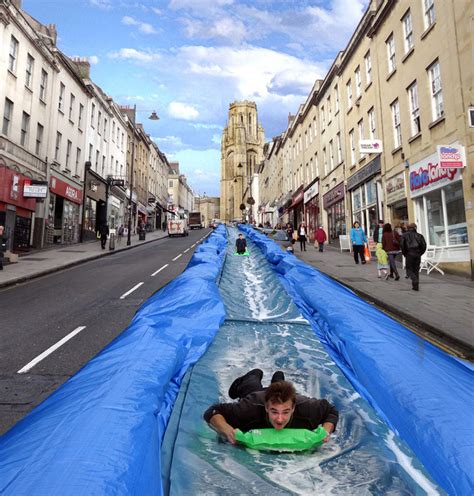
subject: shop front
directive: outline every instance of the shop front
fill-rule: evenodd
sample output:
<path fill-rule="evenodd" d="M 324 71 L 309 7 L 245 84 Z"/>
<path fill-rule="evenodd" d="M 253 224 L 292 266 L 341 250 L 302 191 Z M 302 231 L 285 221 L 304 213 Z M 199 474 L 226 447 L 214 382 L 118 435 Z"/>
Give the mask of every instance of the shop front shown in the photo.
<path fill-rule="evenodd" d="M 292 199 L 291 192 L 283 195 L 277 203 L 276 207 L 278 215 L 278 223 L 283 226 L 286 226 L 289 221 L 288 208 L 292 204 Z"/>
<path fill-rule="evenodd" d="M 146 225 L 147 224 L 148 214 L 147 208 L 143 203 L 139 202 L 137 203 L 138 219 L 138 228 L 142 225 Z"/>
<path fill-rule="evenodd" d="M 340 235 L 346 235 L 347 230 L 346 225 L 345 200 L 345 193 L 344 182 L 342 182 L 326 193 L 323 197 L 323 207 L 327 213 L 328 225 L 328 241 L 329 243 L 337 241 Z"/>
<path fill-rule="evenodd" d="M 304 221 L 304 190 L 303 186 L 300 186 L 293 195 L 291 204 L 288 208 L 289 220 L 293 225 L 295 229 L 297 228 L 300 223 Z"/>
<path fill-rule="evenodd" d="M 62 178 L 52 175 L 50 179 L 50 189 L 47 220 L 45 227 L 45 242 L 47 245 L 58 244 L 65 244 L 78 243 L 80 240 L 80 206 L 82 203 L 83 191 Z"/>
<path fill-rule="evenodd" d="M 423 234 L 429 247 L 443 248 L 440 259 L 441 262 L 469 262 L 470 258 L 468 239 L 468 232 L 464 202 L 462 178 L 463 168 L 440 168 L 438 160 L 438 154 L 434 154 L 410 166 L 410 196 L 414 203 L 415 215 L 415 222 L 418 226 L 418 230 Z"/>
<path fill-rule="evenodd" d="M 30 242 L 32 234 L 32 223 L 36 206 L 36 199 L 25 197 L 24 190 L 31 182 L 30 178 L 14 170 L 10 169 L 0 161 L 0 225 L 4 226 L 7 237 L 7 249 L 18 252 L 28 250 L 30 246 Z"/>
<path fill-rule="evenodd" d="M 118 186 L 110 186 L 108 201 L 109 206 L 108 217 L 109 229 L 118 229 L 121 225 L 125 226 L 125 218 L 126 206 L 128 202 L 125 191 Z"/>
<path fill-rule="evenodd" d="M 314 241 L 314 234 L 320 223 L 319 212 L 320 214 L 319 205 L 319 180 L 317 179 L 308 186 L 304 192 L 304 206 L 306 217 L 306 222 L 310 241 Z"/>
<path fill-rule="evenodd" d="M 385 180 L 385 195 L 386 203 L 390 211 L 390 221 L 393 227 L 399 227 L 403 224 L 408 225 L 408 216 L 407 195 L 405 177 L 405 172 L 402 172 Z"/>
<path fill-rule="evenodd" d="M 83 208 L 83 241 L 97 239 L 97 233 L 102 225 L 108 223 L 107 214 L 107 183 L 97 174 L 89 168 L 86 171 L 84 210 Z"/>
<path fill-rule="evenodd" d="M 381 189 L 381 159 L 379 154 L 378 156 L 353 175 L 348 178 L 347 183 L 347 188 L 350 193 L 352 212 L 352 224 L 357 221 L 364 230 L 367 236 L 371 236 L 377 224 L 378 220 L 383 218 L 382 213 L 383 211 Z"/>

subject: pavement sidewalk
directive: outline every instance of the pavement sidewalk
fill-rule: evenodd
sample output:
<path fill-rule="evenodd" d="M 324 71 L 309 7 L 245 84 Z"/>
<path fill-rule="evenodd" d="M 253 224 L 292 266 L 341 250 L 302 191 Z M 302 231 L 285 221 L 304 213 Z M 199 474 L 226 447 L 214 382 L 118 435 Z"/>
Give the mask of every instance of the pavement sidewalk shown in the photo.
<path fill-rule="evenodd" d="M 295 255 L 349 288 L 368 301 L 395 317 L 423 337 L 450 352 L 474 362 L 474 282 L 458 276 L 433 272 L 427 276 L 425 271 L 420 274 L 420 291 L 416 292 L 411 289 L 411 280 L 405 278 L 405 271 L 400 267 L 400 281 L 390 279 L 386 281 L 377 279 L 376 260 L 364 265 L 355 265 L 352 253 L 344 252 L 330 246 L 326 247 L 324 253 L 320 253 L 313 245 L 307 244 L 307 252 L 301 252 L 297 243 L 295 244 Z"/>
<path fill-rule="evenodd" d="M 151 232 L 146 232 L 146 241 L 139 241 L 138 235 L 131 235 L 131 245 L 127 247 L 127 240 L 126 235 L 119 243 L 115 239 L 115 250 L 109 250 L 109 239 L 107 242 L 106 249 L 101 249 L 100 240 L 76 244 L 64 245 L 60 245 L 50 248 L 42 250 L 36 250 L 19 257 L 18 263 L 13 263 L 5 265 L 3 271 L 0 271 L 0 288 L 24 282 L 33 278 L 41 276 L 105 256 L 111 255 L 117 252 L 133 248 L 167 237 L 167 233 L 160 230 Z"/>

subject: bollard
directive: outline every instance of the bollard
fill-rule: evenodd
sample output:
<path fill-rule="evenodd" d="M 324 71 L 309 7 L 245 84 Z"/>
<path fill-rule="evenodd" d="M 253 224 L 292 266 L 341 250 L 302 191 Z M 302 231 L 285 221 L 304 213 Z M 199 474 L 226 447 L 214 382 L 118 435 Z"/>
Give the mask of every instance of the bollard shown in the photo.
<path fill-rule="evenodd" d="M 110 236 L 109 243 L 109 249 L 110 251 L 115 250 L 115 234 L 112 233 Z"/>

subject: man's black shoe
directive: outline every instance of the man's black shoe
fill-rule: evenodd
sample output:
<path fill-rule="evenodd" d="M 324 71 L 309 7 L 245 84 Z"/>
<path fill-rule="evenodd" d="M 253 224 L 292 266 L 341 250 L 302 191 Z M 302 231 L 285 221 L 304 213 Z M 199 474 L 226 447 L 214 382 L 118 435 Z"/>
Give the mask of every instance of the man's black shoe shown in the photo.
<path fill-rule="evenodd" d="M 281 371 L 276 371 L 273 375 L 271 381 L 271 383 L 282 381 L 285 381 L 285 376 L 283 372 Z"/>
<path fill-rule="evenodd" d="M 239 389 L 244 380 L 250 376 L 255 375 L 260 382 L 263 376 L 263 371 L 260 369 L 254 369 L 240 377 L 234 380 L 229 389 L 228 394 L 231 399 L 236 399 L 240 397 L 240 393 Z"/>

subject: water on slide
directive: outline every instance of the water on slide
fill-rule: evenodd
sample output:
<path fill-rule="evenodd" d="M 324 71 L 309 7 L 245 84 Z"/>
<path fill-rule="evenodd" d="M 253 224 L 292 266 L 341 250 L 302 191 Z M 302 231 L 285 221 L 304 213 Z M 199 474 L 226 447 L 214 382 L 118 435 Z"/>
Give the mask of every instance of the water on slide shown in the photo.
<path fill-rule="evenodd" d="M 310 495 L 405 495 L 444 494 L 423 467 L 409 447 L 387 427 L 370 406 L 354 389 L 326 352 L 309 324 L 303 317 L 256 246 L 250 242 L 250 257 L 232 257 L 237 231 L 229 228 L 229 247 L 220 282 L 220 291 L 226 306 L 227 317 L 210 348 L 189 373 L 176 406 L 163 444 L 164 460 L 163 476 L 165 492 L 174 496 L 193 495 Z M 274 370 L 283 370 L 287 379 L 294 383 L 299 393 L 318 398 L 326 398 L 339 409 L 340 419 L 337 429 L 330 442 L 313 452 L 277 454 L 252 450 L 223 442 L 201 417 L 207 407 L 216 402 L 229 402 L 228 388 L 235 378 L 256 367 L 264 371 L 263 385 L 267 385 Z"/>

